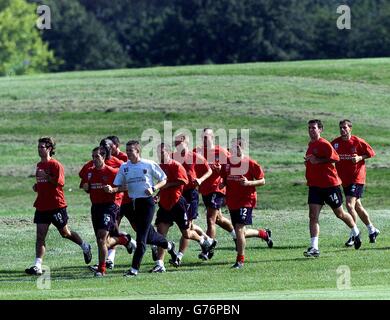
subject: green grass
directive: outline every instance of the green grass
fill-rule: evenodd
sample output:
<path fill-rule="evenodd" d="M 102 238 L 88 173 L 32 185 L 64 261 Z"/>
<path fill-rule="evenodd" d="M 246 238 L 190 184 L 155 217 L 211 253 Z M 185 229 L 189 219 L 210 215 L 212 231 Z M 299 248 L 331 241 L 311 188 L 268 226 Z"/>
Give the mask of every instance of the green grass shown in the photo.
<path fill-rule="evenodd" d="M 390 181 L 389 159 L 390 153 L 390 58 L 377 59 L 336 60 L 196 66 L 47 74 L 6 78 L 0 78 L 0 197 L 0 238 L 2 242 L 0 274 L 0 299 L 82 299 L 86 298 L 149 299 L 388 299 L 389 280 L 388 253 L 390 241 L 386 231 L 389 227 Z M 105 136 L 115 134 L 124 142 L 131 138 L 139 138 L 145 129 L 152 128 L 162 133 L 165 121 L 172 121 L 173 132 L 185 127 L 195 135 L 196 131 L 209 126 L 215 129 L 250 129 L 250 155 L 264 167 L 267 185 L 260 189 L 255 225 L 272 227 L 276 247 L 269 251 L 261 241 L 248 239 L 247 262 L 244 270 L 237 272 L 229 269 L 235 257 L 231 239 L 222 230 L 218 231 L 219 246 L 215 258 L 205 264 L 197 260 L 198 247 L 192 243 L 182 269 L 169 268 L 167 274 L 153 275 L 146 272 L 153 265 L 148 253 L 145 258 L 140 275 L 137 279 L 123 279 L 122 274 L 131 262 L 125 250 L 118 249 L 116 268 L 104 279 L 94 279 L 83 264 L 80 248 L 62 239 L 53 228 L 47 240 L 48 249 L 44 262 L 51 268 L 52 290 L 37 290 L 36 279 L 24 276 L 23 271 L 34 259 L 34 227 L 32 223 L 34 195 L 31 189 L 35 164 L 38 160 L 36 149 L 37 138 L 44 135 L 54 136 L 58 144 L 56 157 L 64 164 L 66 172 L 66 192 L 72 228 L 78 231 L 90 242 L 94 241 L 89 215 L 89 199 L 78 187 L 78 172 L 84 162 L 90 158 L 91 149 Z M 326 207 L 321 217 L 321 259 L 306 259 L 301 254 L 308 245 L 307 190 L 305 184 L 303 158 L 308 141 L 306 122 L 311 118 L 321 118 L 325 125 L 324 137 L 330 140 L 338 135 L 338 120 L 349 117 L 354 123 L 354 134 L 361 136 L 374 147 L 378 156 L 368 161 L 367 189 L 363 200 L 374 222 L 382 231 L 377 244 L 368 245 L 366 228 L 360 223 L 364 236 L 364 246 L 358 251 L 342 247 L 349 232 Z M 350 266 L 352 289 L 337 290 L 337 270 L 340 265 Z M 178 241 L 179 233 L 173 228 L 172 238 Z M 124 229 L 129 231 L 129 225 L 124 223 Z M 204 225 L 204 216 L 199 222 Z"/>

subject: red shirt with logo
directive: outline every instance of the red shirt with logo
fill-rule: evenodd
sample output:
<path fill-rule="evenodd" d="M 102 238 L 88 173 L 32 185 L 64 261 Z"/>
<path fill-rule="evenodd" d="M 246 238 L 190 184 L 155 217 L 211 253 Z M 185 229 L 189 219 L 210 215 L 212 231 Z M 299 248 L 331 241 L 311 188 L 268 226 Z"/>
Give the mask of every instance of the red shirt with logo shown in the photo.
<path fill-rule="evenodd" d="M 263 179 L 265 176 L 261 166 L 254 160 L 248 157 L 245 157 L 238 162 L 239 163 L 233 162 L 233 158 L 229 158 L 227 164 L 222 166 L 221 175 L 226 186 L 226 203 L 230 211 L 231 210 L 236 210 L 245 207 L 253 208 L 256 206 L 257 196 L 256 187 L 252 186 L 241 186 L 240 181 L 244 176 L 250 181 Z"/>
<path fill-rule="evenodd" d="M 340 137 L 339 137 L 332 141 L 332 145 L 340 157 L 340 161 L 336 163 L 336 167 L 338 174 L 342 181 L 342 185 L 346 187 L 352 184 L 365 184 L 366 176 L 366 168 L 365 161 L 363 160 L 356 163 L 351 162 L 352 156 L 358 155 L 359 156 L 365 155 L 369 158 L 374 157 L 375 153 L 371 146 L 364 140 L 356 136 L 352 135 L 349 140 L 344 140 Z"/>
<path fill-rule="evenodd" d="M 95 167 L 89 168 L 87 172 L 87 180 L 89 185 L 89 189 L 90 197 L 92 204 L 114 203 L 120 206 L 122 198 L 122 193 L 115 193 L 111 194 L 104 191 L 103 187 L 106 185 L 110 185 L 112 186 L 118 170 L 117 168 L 113 168 L 107 165 L 106 164 L 103 168 L 99 169 Z"/>
<path fill-rule="evenodd" d="M 79 176 L 81 179 L 79 187 L 82 188 L 83 184 L 88 182 L 88 176 L 87 176 L 89 169 L 93 168 L 94 166 L 92 159 L 83 166 L 79 173 Z M 105 165 L 109 166 L 115 169 L 118 169 L 121 165 L 124 162 L 113 156 L 111 156 L 110 159 L 106 159 L 105 161 Z M 118 193 L 118 197 L 119 196 L 123 198 L 123 193 Z"/>
<path fill-rule="evenodd" d="M 312 164 L 309 160 L 305 162 L 306 168 L 306 173 L 307 185 L 310 186 L 323 188 L 327 188 L 341 185 L 341 181 L 337 173 L 336 168 L 333 163 L 329 162 L 316 164 Z M 321 159 L 327 159 L 337 161 L 341 160 L 340 159 L 337 153 L 330 143 L 324 138 L 320 138 L 320 139 L 314 142 L 310 141 L 308 145 L 308 149 L 305 156 L 313 155 Z"/>
<path fill-rule="evenodd" d="M 203 195 L 207 195 L 214 192 L 218 192 L 223 194 L 227 193 L 226 192 L 225 188 L 220 189 L 221 179 L 220 170 L 214 166 L 217 164 L 226 164 L 229 156 L 229 152 L 225 149 L 217 145 L 214 149 L 208 149 L 204 147 L 199 147 L 193 150 L 195 152 L 202 155 L 207 161 L 213 172 L 211 176 L 203 182 L 199 188 L 199 192 Z"/>
<path fill-rule="evenodd" d="M 64 195 L 63 188 L 65 181 L 64 169 L 60 162 L 54 159 L 50 159 L 49 161 L 41 162 L 37 163 L 36 170 L 36 185 L 37 197 L 35 201 L 33 206 L 39 211 L 46 211 L 58 209 L 66 207 L 67 205 Z M 51 182 L 44 178 L 39 177 L 39 171 L 43 171 L 51 176 Z"/>
<path fill-rule="evenodd" d="M 195 189 L 196 185 L 194 183 L 195 179 L 200 178 L 207 173 L 210 168 L 205 158 L 199 154 L 194 152 L 190 151 L 183 155 L 177 152 L 173 154 L 173 158 L 177 161 L 182 164 L 186 171 L 189 182 L 184 186 L 184 190 Z"/>
<path fill-rule="evenodd" d="M 167 176 L 167 183 L 181 181 L 185 183 L 174 187 L 170 187 L 161 189 L 159 194 L 160 198 L 159 204 L 164 210 L 169 210 L 177 203 L 181 196 L 183 191 L 184 185 L 188 184 L 188 180 L 185 168 L 178 162 L 173 160 L 166 164 L 162 163 L 158 164 Z"/>

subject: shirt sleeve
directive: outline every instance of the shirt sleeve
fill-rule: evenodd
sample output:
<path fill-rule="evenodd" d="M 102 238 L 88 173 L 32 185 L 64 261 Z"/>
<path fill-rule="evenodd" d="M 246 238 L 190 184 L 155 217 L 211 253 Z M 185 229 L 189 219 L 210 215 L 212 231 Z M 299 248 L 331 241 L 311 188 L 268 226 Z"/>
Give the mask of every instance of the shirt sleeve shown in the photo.
<path fill-rule="evenodd" d="M 50 175 L 54 182 L 58 185 L 62 187 L 65 185 L 65 175 L 63 166 L 59 163 L 57 162 L 53 164 L 52 169 L 53 167 L 53 172 L 50 172 Z"/>
<path fill-rule="evenodd" d="M 123 168 L 122 164 L 121 166 L 116 174 L 115 178 L 113 182 L 113 185 L 117 186 L 121 186 L 125 184 L 125 177 L 123 169 Z"/>
<path fill-rule="evenodd" d="M 324 142 L 322 146 L 324 154 L 324 157 L 327 159 L 336 161 L 340 161 L 340 158 L 338 154 L 331 144 L 327 142 Z"/>
<path fill-rule="evenodd" d="M 261 166 L 256 161 L 252 161 L 251 164 L 251 169 L 253 176 L 254 180 L 260 180 L 264 178 L 265 176 L 264 171 L 263 171 Z"/>
<path fill-rule="evenodd" d="M 152 165 L 152 174 L 153 178 L 154 178 L 159 182 L 167 179 L 167 177 L 163 170 L 161 168 L 157 163 L 153 162 Z"/>
<path fill-rule="evenodd" d="M 365 155 L 369 158 L 371 158 L 375 156 L 375 151 L 373 149 L 365 140 L 361 139 L 360 140 L 360 145 L 362 149 L 362 151 L 361 155 Z"/>

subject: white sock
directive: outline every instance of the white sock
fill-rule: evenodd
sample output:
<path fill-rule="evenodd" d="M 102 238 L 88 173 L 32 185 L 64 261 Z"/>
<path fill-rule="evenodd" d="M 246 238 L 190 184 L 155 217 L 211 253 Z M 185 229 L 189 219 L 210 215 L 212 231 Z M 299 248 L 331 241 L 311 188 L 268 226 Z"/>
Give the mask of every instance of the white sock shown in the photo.
<path fill-rule="evenodd" d="M 34 265 L 40 269 L 42 268 L 42 258 L 36 258 L 35 261 Z"/>
<path fill-rule="evenodd" d="M 184 255 L 182 252 L 178 252 L 177 257 L 179 260 L 183 260 L 182 259 Z"/>
<path fill-rule="evenodd" d="M 369 234 L 371 234 L 375 232 L 376 230 L 376 228 L 371 224 L 370 224 L 366 226 Z"/>
<path fill-rule="evenodd" d="M 319 237 L 312 237 L 311 240 L 311 247 L 312 247 L 317 250 L 318 250 L 318 247 Z"/>
<path fill-rule="evenodd" d="M 236 233 L 234 229 L 232 229 L 234 230 L 230 232 L 230 236 L 231 235 L 233 239 L 234 239 L 238 238 L 236 237 Z"/>
<path fill-rule="evenodd" d="M 116 250 L 114 249 L 109 249 L 108 252 L 107 260 L 109 260 L 113 262 L 114 262 L 115 258 Z"/>
<path fill-rule="evenodd" d="M 205 240 L 204 236 L 200 236 L 200 240 L 199 241 L 200 245 L 204 245 L 203 244 Z"/>
<path fill-rule="evenodd" d="M 157 260 L 156 262 L 156 266 L 157 265 L 161 267 L 164 267 L 164 263 L 163 260 Z"/>
<path fill-rule="evenodd" d="M 81 245 L 79 246 L 82 248 L 83 252 L 87 252 L 89 249 L 89 244 L 83 241 Z"/>
<path fill-rule="evenodd" d="M 359 233 L 359 230 L 356 225 L 352 228 L 351 229 L 352 235 L 356 237 Z"/>
<path fill-rule="evenodd" d="M 172 247 L 171 242 L 168 242 L 167 251 L 168 249 L 168 251 L 172 249 Z"/>
<path fill-rule="evenodd" d="M 133 238 L 130 240 L 132 244 L 134 247 L 135 249 L 137 247 L 137 243 Z"/>

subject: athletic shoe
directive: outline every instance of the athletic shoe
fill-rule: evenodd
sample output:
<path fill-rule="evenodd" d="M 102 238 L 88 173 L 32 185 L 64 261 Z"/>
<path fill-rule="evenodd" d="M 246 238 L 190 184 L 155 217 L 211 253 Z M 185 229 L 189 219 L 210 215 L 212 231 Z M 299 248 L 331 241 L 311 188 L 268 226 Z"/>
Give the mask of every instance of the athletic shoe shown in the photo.
<path fill-rule="evenodd" d="M 155 245 L 151 245 L 152 257 L 153 261 L 157 261 L 158 259 L 158 247 Z"/>
<path fill-rule="evenodd" d="M 114 262 L 110 260 L 106 260 L 106 268 L 111 270 L 114 269 Z"/>
<path fill-rule="evenodd" d="M 128 278 L 137 276 L 137 274 L 132 272 L 132 271 L 130 268 L 124 275 L 125 277 L 129 277 Z"/>
<path fill-rule="evenodd" d="M 89 264 L 91 262 L 92 258 L 91 246 L 92 245 L 88 244 L 88 249 L 85 253 L 83 250 L 84 259 L 86 264 Z"/>
<path fill-rule="evenodd" d="M 377 236 L 381 233 L 380 232 L 378 229 L 375 229 L 375 231 L 373 233 L 369 234 L 369 242 L 371 243 L 375 243 L 376 241 Z"/>
<path fill-rule="evenodd" d="M 98 273 L 98 264 L 96 264 L 92 266 L 88 266 L 88 269 L 91 271 L 96 273 L 97 271 Z"/>
<path fill-rule="evenodd" d="M 96 271 L 98 272 L 95 272 L 94 276 L 97 277 L 103 277 L 107 274 L 104 272 Z"/>
<path fill-rule="evenodd" d="M 355 238 L 354 236 L 350 236 L 348 240 L 347 241 L 346 243 L 345 241 L 345 246 L 350 247 L 354 245 Z"/>
<path fill-rule="evenodd" d="M 125 247 L 126 247 L 127 250 L 129 254 L 131 254 L 135 251 L 137 246 L 135 241 L 133 240 L 129 234 L 127 234 L 125 235 L 128 240 L 128 242 Z"/>
<path fill-rule="evenodd" d="M 361 239 L 360 235 L 361 237 L 361 233 L 359 233 L 356 237 L 355 235 L 354 243 L 354 247 L 355 249 L 359 249 L 360 248 L 362 243 Z"/>
<path fill-rule="evenodd" d="M 265 240 L 269 248 L 272 248 L 273 246 L 273 240 L 271 239 L 271 235 L 272 233 L 270 229 L 265 229 L 268 237 L 267 238 L 266 240 Z"/>
<path fill-rule="evenodd" d="M 175 243 L 173 241 L 169 241 L 169 242 L 171 245 L 171 249 L 166 251 L 171 255 L 171 259 L 172 261 L 176 261 L 177 257 L 177 252 L 175 250 Z"/>
<path fill-rule="evenodd" d="M 198 258 L 204 261 L 207 261 L 209 259 L 207 253 L 205 253 L 201 252 L 198 256 Z"/>
<path fill-rule="evenodd" d="M 166 272 L 166 270 L 165 266 L 156 265 L 148 272 L 153 273 L 161 273 Z"/>
<path fill-rule="evenodd" d="M 25 269 L 26 274 L 31 275 L 35 275 L 39 276 L 43 274 L 43 273 L 42 269 L 37 267 L 38 266 L 32 266 L 32 267 Z"/>
<path fill-rule="evenodd" d="M 174 262 L 171 258 L 169 261 L 169 263 L 173 266 L 177 268 L 181 265 L 181 260 L 178 256 Z"/>
<path fill-rule="evenodd" d="M 239 269 L 243 268 L 244 264 L 245 263 L 239 262 L 238 261 L 230 268 Z"/>
<path fill-rule="evenodd" d="M 307 249 L 308 250 L 304 252 L 304 256 L 307 257 L 319 257 L 320 253 L 320 251 L 319 250 L 312 247 L 310 247 Z"/>

